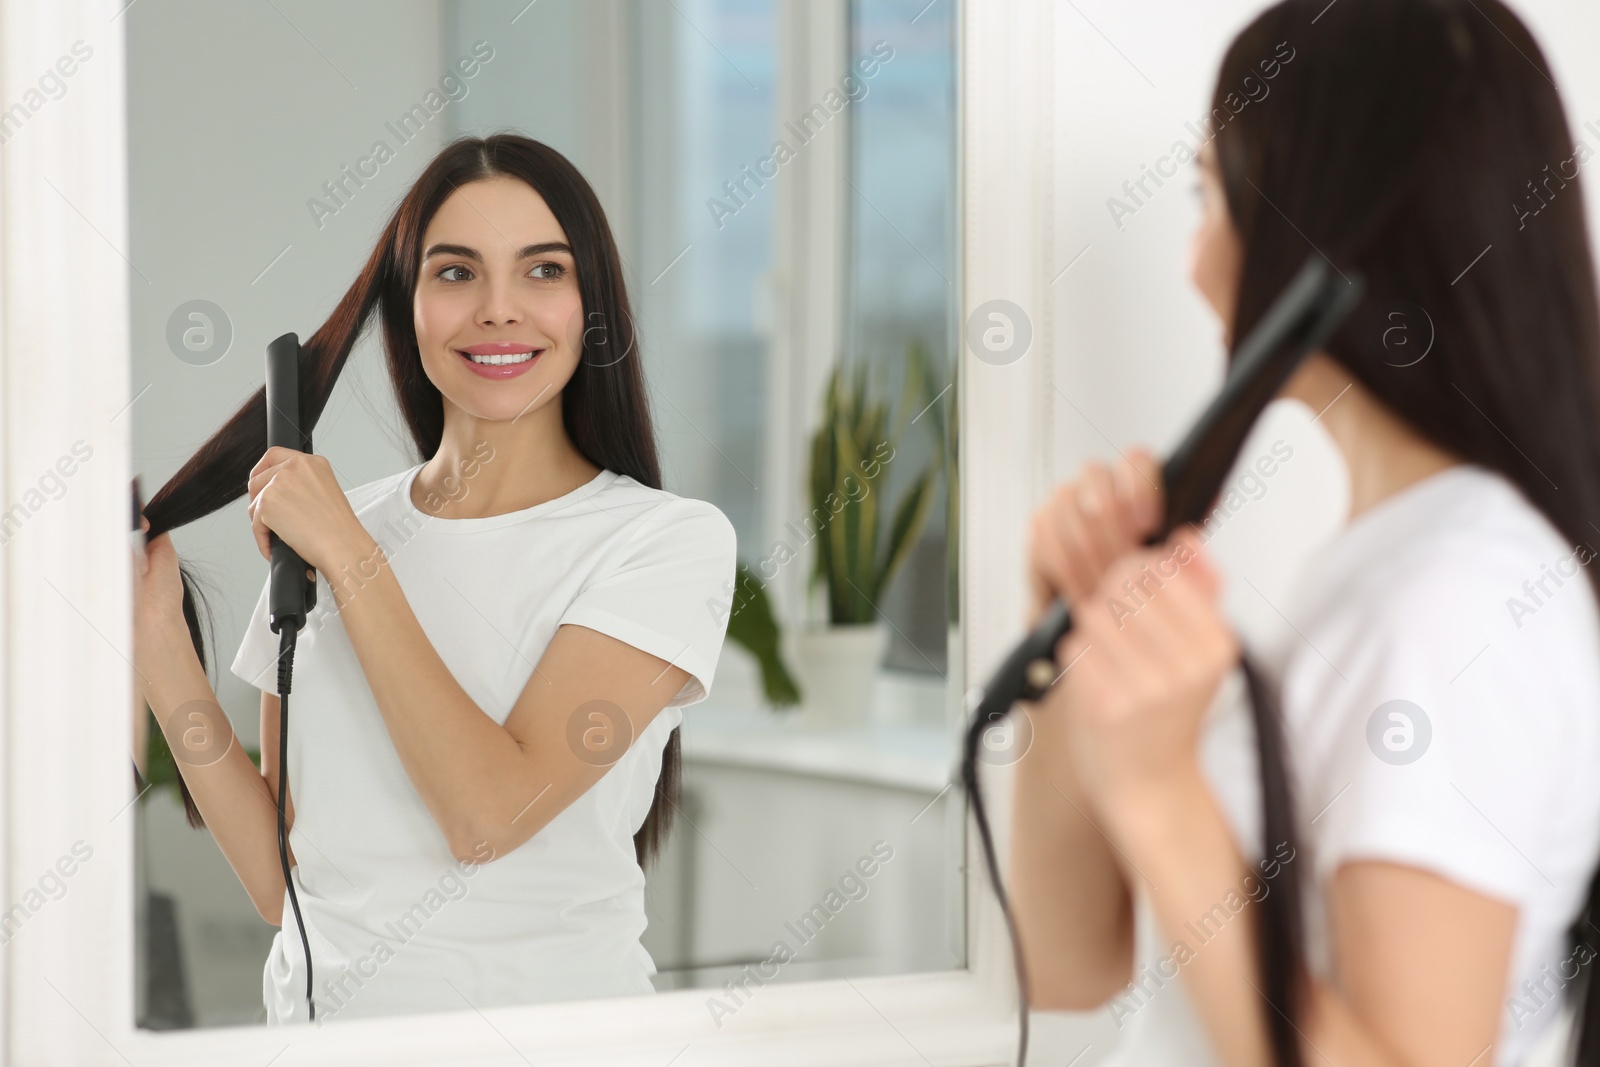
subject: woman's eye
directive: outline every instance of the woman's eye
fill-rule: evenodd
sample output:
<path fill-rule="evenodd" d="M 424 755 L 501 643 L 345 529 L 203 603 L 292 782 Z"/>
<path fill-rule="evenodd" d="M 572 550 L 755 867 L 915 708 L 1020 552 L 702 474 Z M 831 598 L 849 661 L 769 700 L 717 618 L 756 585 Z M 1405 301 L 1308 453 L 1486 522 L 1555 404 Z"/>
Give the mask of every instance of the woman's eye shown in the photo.
<path fill-rule="evenodd" d="M 543 280 L 559 280 L 566 272 L 566 268 L 560 264 L 552 262 L 545 262 L 537 265 L 530 271 L 530 276 Z M 470 276 L 470 271 L 462 265 L 452 265 L 441 269 L 435 273 L 435 277 L 445 282 L 456 282 L 468 280 L 467 278 L 447 276 L 456 271 L 461 271 Z"/>

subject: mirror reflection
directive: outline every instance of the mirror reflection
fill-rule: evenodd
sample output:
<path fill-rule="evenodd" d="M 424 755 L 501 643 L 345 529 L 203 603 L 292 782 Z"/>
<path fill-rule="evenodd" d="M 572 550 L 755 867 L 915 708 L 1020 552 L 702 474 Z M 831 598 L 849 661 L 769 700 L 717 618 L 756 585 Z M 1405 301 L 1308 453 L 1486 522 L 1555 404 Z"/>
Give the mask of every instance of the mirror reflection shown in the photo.
<path fill-rule="evenodd" d="M 719 1029 L 768 984 L 965 967 L 962 808 L 952 778 L 961 701 L 956 368 L 955 25 L 954 0 L 590 0 L 230 7 L 148 0 L 127 12 L 135 491 L 150 537 L 135 575 L 137 692 L 130 735 L 138 808 L 138 1022 L 149 1029 L 289 1023 L 699 989 Z M 276 341 L 299 380 L 267 402 L 268 346 Z"/>

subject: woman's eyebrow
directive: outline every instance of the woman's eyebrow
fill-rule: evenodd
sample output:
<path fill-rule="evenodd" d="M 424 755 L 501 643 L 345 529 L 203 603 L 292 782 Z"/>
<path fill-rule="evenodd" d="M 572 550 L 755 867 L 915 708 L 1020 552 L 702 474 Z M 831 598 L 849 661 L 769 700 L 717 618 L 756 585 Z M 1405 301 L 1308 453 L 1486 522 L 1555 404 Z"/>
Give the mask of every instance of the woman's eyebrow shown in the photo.
<path fill-rule="evenodd" d="M 479 252 L 467 246 L 445 243 L 432 245 L 424 254 L 424 261 L 436 255 L 445 254 L 461 256 L 481 263 L 482 258 Z M 526 246 L 519 251 L 516 257 L 519 261 L 530 257 L 551 252 L 561 252 L 571 255 L 572 249 L 564 242 L 554 241 L 533 244 Z"/>

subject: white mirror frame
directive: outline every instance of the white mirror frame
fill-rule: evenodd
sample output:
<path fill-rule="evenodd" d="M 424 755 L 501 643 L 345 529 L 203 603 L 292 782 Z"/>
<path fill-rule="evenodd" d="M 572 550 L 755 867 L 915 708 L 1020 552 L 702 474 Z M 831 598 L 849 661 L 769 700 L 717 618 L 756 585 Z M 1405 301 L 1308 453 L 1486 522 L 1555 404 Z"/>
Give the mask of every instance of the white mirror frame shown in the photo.
<path fill-rule="evenodd" d="M 261 1065 L 630 1064 L 688 1067 L 787 1063 L 984 1067 L 1011 1062 L 1016 1038 L 1015 991 L 1005 930 L 985 877 L 975 831 L 967 833 L 968 966 L 965 970 L 767 986 L 719 1031 L 705 1008 L 706 989 L 644 997 L 490 1009 L 442 1004 L 440 1013 L 345 1021 L 325 1028 L 232 1027 L 154 1033 L 134 1026 L 134 847 L 128 729 L 132 697 L 129 520 L 130 286 L 146 284 L 128 255 L 125 0 L 0 0 L 0 264 L 0 479 L 0 634 L 7 728 L 0 735 L 0 817 L 6 829 L 0 926 L 0 1047 L 4 1064 Z M 966 678 L 981 681 L 1020 635 L 1024 596 L 1021 562 L 1027 517 L 1048 486 L 1046 402 L 1051 389 L 1046 267 L 1052 181 L 1049 0 L 962 3 L 959 22 L 961 321 L 987 299 L 1007 299 L 1034 313 L 1032 346 L 1022 359 L 1003 367 L 961 353 L 962 605 Z M 58 99 L 28 95 L 44 72 L 80 38 L 95 50 Z M 1010 783 L 1002 768 L 985 768 L 996 827 L 1004 847 Z M 41 877 L 70 866 L 59 898 L 40 892 Z M 66 491 L 40 481 L 60 461 Z M 73 465 L 70 449 L 81 438 L 92 458 Z M 81 840 L 91 856 L 73 867 L 70 849 Z M 84 670 L 66 667 L 67 654 L 83 657 Z"/>

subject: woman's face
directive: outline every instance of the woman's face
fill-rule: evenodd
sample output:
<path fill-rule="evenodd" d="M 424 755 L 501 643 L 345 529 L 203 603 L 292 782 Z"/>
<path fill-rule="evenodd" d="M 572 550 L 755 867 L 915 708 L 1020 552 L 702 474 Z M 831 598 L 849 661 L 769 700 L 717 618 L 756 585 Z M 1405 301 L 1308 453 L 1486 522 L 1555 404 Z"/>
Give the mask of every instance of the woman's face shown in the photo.
<path fill-rule="evenodd" d="M 480 419 L 512 420 L 555 399 L 575 371 L 581 354 L 582 308 L 573 255 L 566 236 L 541 196 L 521 180 L 497 177 L 460 186 L 444 201 L 427 226 L 423 243 L 424 255 L 414 296 L 414 323 L 425 374 L 451 404 Z M 496 366 L 471 361 L 471 354 L 500 356 Z"/>
<path fill-rule="evenodd" d="M 1192 238 L 1190 252 L 1190 273 L 1193 283 L 1222 322 L 1227 343 L 1231 345 L 1232 320 L 1242 257 L 1239 239 L 1229 214 L 1211 143 L 1203 145 L 1197 157 L 1202 205 L 1202 219 Z"/>

